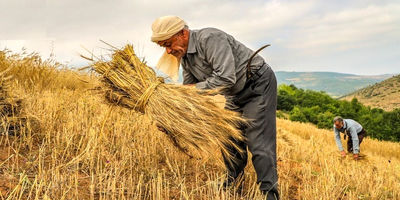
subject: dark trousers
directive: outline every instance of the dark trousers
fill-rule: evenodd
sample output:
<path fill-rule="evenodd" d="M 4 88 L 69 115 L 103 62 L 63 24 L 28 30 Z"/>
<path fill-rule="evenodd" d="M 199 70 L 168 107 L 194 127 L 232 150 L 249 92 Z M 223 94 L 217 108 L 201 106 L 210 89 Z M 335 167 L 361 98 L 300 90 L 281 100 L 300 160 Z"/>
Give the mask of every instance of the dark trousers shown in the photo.
<path fill-rule="evenodd" d="M 348 137 L 347 146 L 347 151 L 350 153 L 354 152 L 353 151 L 353 144 L 351 135 L 348 133 L 347 132 Z M 361 131 L 357 134 L 358 136 L 359 141 L 359 145 L 361 145 L 363 139 L 366 135 L 368 133 L 364 130 L 366 129 L 362 129 L 362 131 Z"/>
<path fill-rule="evenodd" d="M 277 96 L 277 84 L 275 74 L 269 66 L 265 63 L 263 72 L 255 74 L 246 84 L 243 90 L 227 101 L 226 108 L 241 113 L 243 117 L 250 121 L 248 126 L 243 127 L 243 133 L 246 139 L 245 142 L 236 143 L 246 152 L 242 155 L 233 148 L 230 148 L 233 155 L 237 155 L 233 165 L 224 157 L 228 172 L 228 176 L 234 179 L 238 177 L 243 171 L 247 163 L 248 156 L 247 153 L 247 146 L 252 154 L 252 162 L 257 175 L 257 183 L 260 183 L 260 190 L 268 192 L 276 196 L 279 196 L 278 191 L 278 184 L 276 148 L 276 118 Z"/>

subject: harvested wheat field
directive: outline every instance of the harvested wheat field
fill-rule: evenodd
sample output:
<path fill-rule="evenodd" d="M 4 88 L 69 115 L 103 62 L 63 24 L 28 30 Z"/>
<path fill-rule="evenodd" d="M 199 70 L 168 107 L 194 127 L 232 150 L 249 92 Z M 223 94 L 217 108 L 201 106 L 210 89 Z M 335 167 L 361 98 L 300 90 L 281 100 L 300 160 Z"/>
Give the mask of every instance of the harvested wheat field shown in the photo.
<path fill-rule="evenodd" d="M 198 156 L 191 158 L 177 148 L 165 133 L 160 132 L 149 117 L 131 109 L 106 103 L 103 94 L 93 89 L 102 84 L 97 76 L 89 73 L 77 72 L 67 69 L 53 61 L 43 61 L 36 54 L 14 55 L 3 50 L 0 54 L 0 71 L 8 70 L 9 75 L 13 76 L 9 84 L 12 95 L 24 102 L 19 109 L 26 119 L 34 119 L 35 123 L 26 126 L 13 136 L 3 131 L 0 136 L 0 199 L 235 199 L 258 199 L 262 198 L 255 183 L 255 172 L 250 164 L 246 169 L 244 189 L 242 195 L 231 191 L 225 191 L 218 187 L 218 182 L 224 179 L 224 167 L 212 157 Z M 362 159 L 354 162 L 349 155 L 346 159 L 340 158 L 331 131 L 318 129 L 312 125 L 292 122 L 278 118 L 278 159 L 279 187 L 282 199 L 340 199 L 344 200 L 363 199 L 400 199 L 400 144 L 366 139 L 362 145 Z"/>

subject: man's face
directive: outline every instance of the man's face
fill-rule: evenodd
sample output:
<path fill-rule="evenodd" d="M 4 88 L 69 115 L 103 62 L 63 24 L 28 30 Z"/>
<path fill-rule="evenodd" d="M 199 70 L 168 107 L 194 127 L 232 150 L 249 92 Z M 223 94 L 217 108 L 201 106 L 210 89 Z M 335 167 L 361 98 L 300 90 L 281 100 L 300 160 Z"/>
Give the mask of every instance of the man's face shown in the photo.
<path fill-rule="evenodd" d="M 338 121 L 337 120 L 334 124 L 336 128 L 337 129 L 341 129 L 343 126 L 343 122 Z"/>
<path fill-rule="evenodd" d="M 167 53 L 172 55 L 178 58 L 178 59 L 182 58 L 185 54 L 187 50 L 188 44 L 188 38 L 186 34 L 187 34 L 185 30 L 182 30 L 170 38 L 166 40 L 157 42 L 159 45 L 165 48 Z"/>

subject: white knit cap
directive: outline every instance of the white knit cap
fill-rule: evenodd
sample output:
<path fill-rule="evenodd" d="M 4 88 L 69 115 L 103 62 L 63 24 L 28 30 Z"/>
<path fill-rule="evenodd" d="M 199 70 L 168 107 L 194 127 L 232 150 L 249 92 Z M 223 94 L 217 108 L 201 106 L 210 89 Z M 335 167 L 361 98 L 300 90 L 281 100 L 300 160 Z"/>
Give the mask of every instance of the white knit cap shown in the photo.
<path fill-rule="evenodd" d="M 156 42 L 166 40 L 170 38 L 175 34 L 182 30 L 185 27 L 186 23 L 180 18 L 176 16 L 164 16 L 155 20 L 152 25 L 152 30 L 153 32 L 151 37 L 151 41 Z"/>
<path fill-rule="evenodd" d="M 185 27 L 186 23 L 180 18 L 176 16 L 164 16 L 155 20 L 152 25 L 152 30 L 153 32 L 151 37 L 151 41 L 156 42 L 167 40 L 180 31 Z M 179 71 L 180 59 L 179 59 L 165 51 L 159 60 L 157 64 L 156 68 L 160 70 L 170 77 L 173 81 L 177 81 L 179 76 Z"/>

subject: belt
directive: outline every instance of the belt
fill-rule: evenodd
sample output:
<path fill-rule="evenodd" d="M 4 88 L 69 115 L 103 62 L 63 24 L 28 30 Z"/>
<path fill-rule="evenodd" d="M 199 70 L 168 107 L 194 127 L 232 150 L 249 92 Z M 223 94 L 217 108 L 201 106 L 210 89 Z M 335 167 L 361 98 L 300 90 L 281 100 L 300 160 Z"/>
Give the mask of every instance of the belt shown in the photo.
<path fill-rule="evenodd" d="M 265 62 L 257 71 L 250 73 L 250 78 L 248 79 L 253 79 L 261 77 L 264 73 L 269 67 Z"/>

